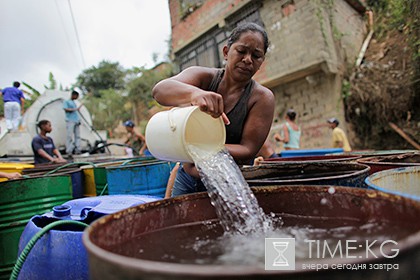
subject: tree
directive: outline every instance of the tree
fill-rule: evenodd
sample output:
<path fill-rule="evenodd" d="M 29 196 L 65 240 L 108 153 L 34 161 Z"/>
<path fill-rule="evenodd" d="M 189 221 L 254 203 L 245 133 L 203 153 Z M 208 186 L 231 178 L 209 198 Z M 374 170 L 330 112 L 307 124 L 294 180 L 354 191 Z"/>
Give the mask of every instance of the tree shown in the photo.
<path fill-rule="evenodd" d="M 167 63 L 162 63 L 152 69 L 145 69 L 143 68 L 137 69 L 139 72 L 138 77 L 133 79 L 129 82 L 127 86 L 128 92 L 128 101 L 133 104 L 132 108 L 133 110 L 133 114 L 136 118 L 135 121 L 138 122 L 137 117 L 140 115 L 137 111 L 138 108 L 142 108 L 143 117 L 146 117 L 146 110 L 152 107 L 155 103 L 152 97 L 151 93 L 154 86 L 159 81 L 172 75 L 173 71 L 172 65 Z"/>
<path fill-rule="evenodd" d="M 86 90 L 88 93 L 83 102 L 91 113 L 94 126 L 99 129 L 111 129 L 119 124 L 122 120 L 132 119 L 138 124 L 140 119 L 145 120 L 148 116 L 146 110 L 155 104 L 151 94 L 151 90 L 156 83 L 161 80 L 172 75 L 172 65 L 167 63 L 162 63 L 152 69 L 146 69 L 143 67 L 137 67 L 127 70 L 122 67 L 118 62 L 113 63 L 106 61 L 101 61 L 97 67 L 93 66 L 83 71 L 77 78 L 76 86 Z"/>
<path fill-rule="evenodd" d="M 51 89 L 49 90 L 57 89 L 57 83 L 52 72 L 49 72 L 49 81 L 50 85 L 48 86 L 44 85 L 45 89 Z"/>
<path fill-rule="evenodd" d="M 105 90 L 109 89 L 120 90 L 124 89 L 125 85 L 125 80 L 126 70 L 117 62 L 111 62 L 102 60 L 97 67 L 93 66 L 85 70 L 77 77 L 77 81 L 75 86 L 85 89 L 89 92 L 93 93 L 95 96 L 99 96 L 101 90 Z"/>
<path fill-rule="evenodd" d="M 22 84 L 30 90 L 32 92 L 30 92 L 23 90 L 22 91 L 28 95 L 30 95 L 30 99 L 29 100 L 25 100 L 24 107 L 25 111 L 33 104 L 40 95 L 40 92 L 38 91 L 30 85 L 23 81 L 22 80 Z"/>
<path fill-rule="evenodd" d="M 126 108 L 126 98 L 122 97 L 120 93 L 113 89 L 99 90 L 99 97 L 92 94 L 87 95 L 83 100 L 83 103 L 89 111 L 92 117 L 93 121 L 93 126 L 98 129 L 112 130 L 112 128 L 117 126 L 121 120 L 130 118 L 131 114 Z"/>

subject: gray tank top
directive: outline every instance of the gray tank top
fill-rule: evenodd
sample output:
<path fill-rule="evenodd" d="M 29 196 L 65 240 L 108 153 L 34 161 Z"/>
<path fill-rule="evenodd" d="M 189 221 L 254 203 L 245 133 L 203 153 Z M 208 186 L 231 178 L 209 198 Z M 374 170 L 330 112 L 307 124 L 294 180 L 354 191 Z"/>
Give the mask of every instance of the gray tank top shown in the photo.
<path fill-rule="evenodd" d="M 243 127 L 248 114 L 248 102 L 251 95 L 254 84 L 254 80 L 251 80 L 246 86 L 243 93 L 238 101 L 235 105 L 233 109 L 226 114 L 230 121 L 230 124 L 226 126 L 226 144 L 239 144 L 242 138 Z M 225 71 L 224 69 L 220 69 L 214 77 L 208 89 L 210 91 L 217 92 L 218 87 L 220 83 Z"/>

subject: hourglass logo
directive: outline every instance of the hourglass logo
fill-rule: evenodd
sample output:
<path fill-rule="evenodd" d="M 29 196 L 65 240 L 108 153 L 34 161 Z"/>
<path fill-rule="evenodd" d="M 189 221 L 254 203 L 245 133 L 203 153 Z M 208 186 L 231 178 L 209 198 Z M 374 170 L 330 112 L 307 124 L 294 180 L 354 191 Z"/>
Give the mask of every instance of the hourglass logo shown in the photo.
<path fill-rule="evenodd" d="M 295 270 L 295 238 L 265 238 L 265 270 Z"/>

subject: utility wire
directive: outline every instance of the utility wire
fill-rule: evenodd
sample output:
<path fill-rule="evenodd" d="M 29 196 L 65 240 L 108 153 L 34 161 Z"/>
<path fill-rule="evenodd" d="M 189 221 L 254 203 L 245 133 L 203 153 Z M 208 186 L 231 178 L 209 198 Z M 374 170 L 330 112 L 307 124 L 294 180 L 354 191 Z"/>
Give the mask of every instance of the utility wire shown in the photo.
<path fill-rule="evenodd" d="M 85 69 L 86 67 L 85 61 L 81 46 L 78 33 L 76 24 L 73 13 L 71 5 L 71 1 L 69 0 L 68 0 L 68 4 L 70 9 L 71 16 L 73 24 L 73 25 L 75 32 L 78 45 L 82 60 L 83 66 Z"/>
<path fill-rule="evenodd" d="M 77 56 L 75 52 L 73 47 L 72 46 L 70 38 L 65 25 L 63 17 L 58 5 L 57 0 L 55 0 L 56 9 L 57 9 L 61 22 L 62 26 L 63 27 L 67 42 L 71 50 L 71 52 L 76 62 L 77 60 L 78 62 Z"/>

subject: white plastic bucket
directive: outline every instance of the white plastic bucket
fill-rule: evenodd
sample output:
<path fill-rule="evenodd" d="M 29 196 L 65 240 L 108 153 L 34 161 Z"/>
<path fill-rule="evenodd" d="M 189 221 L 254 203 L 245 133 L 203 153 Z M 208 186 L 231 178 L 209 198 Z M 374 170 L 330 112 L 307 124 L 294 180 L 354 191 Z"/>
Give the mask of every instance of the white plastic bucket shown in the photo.
<path fill-rule="evenodd" d="M 178 162 L 194 162 L 188 151 L 187 145 L 196 145 L 209 152 L 217 152 L 221 150 L 225 143 L 226 135 L 224 123 L 222 118 L 214 118 L 203 112 L 196 106 L 191 106 L 182 108 L 174 108 L 168 111 L 159 112 L 152 117 L 149 121 L 146 128 L 146 143 L 149 150 L 154 157 L 163 160 Z"/>

